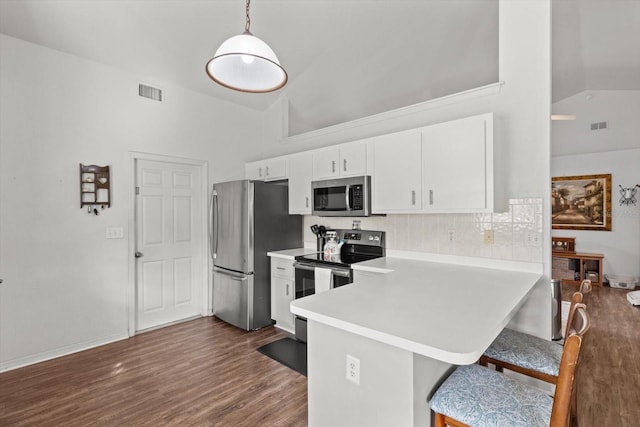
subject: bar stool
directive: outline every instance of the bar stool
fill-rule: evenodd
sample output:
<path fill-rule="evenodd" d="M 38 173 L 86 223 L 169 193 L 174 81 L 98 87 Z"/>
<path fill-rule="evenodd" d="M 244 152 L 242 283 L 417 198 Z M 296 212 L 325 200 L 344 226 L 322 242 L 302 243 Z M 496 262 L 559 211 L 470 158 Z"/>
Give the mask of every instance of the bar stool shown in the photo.
<path fill-rule="evenodd" d="M 458 367 L 437 390 L 430 402 L 431 409 L 435 412 L 435 426 L 470 427 L 498 426 L 521 427 L 543 426 L 560 427 L 568 427 L 572 393 L 574 388 L 575 372 L 584 334 L 589 327 L 585 304 L 576 304 L 576 314 L 572 331 L 565 341 L 554 397 L 550 396 L 538 389 L 493 370 L 476 364 Z"/>
<path fill-rule="evenodd" d="M 505 328 L 484 353 L 479 362 L 481 366 L 495 365 L 497 371 L 502 372 L 506 369 L 520 373 L 556 385 L 563 348 L 562 344 L 544 339 L 524 333 Z M 565 337 L 569 335 L 569 330 L 573 320 L 576 304 L 584 302 L 586 296 L 591 290 L 591 280 L 584 280 L 581 285 L 580 291 L 573 294 L 565 332 Z"/>

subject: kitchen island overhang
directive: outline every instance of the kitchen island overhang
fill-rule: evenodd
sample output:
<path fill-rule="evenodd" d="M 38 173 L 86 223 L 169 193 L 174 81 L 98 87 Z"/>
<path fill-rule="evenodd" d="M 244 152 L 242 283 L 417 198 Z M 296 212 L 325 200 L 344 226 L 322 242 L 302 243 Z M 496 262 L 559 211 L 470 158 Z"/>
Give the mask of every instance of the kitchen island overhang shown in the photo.
<path fill-rule="evenodd" d="M 292 301 L 291 312 L 309 319 L 308 353 L 309 425 L 351 425 L 431 425 L 428 400 L 439 384 L 456 365 L 474 363 L 517 312 L 537 286 L 546 286 L 550 292 L 550 286 L 544 283 L 541 264 L 527 263 L 513 270 L 441 263 L 389 258 L 363 263 L 362 270 L 375 271 L 377 267 L 386 272 L 331 291 Z M 354 384 L 345 378 L 347 354 L 360 360 L 360 384 Z"/>

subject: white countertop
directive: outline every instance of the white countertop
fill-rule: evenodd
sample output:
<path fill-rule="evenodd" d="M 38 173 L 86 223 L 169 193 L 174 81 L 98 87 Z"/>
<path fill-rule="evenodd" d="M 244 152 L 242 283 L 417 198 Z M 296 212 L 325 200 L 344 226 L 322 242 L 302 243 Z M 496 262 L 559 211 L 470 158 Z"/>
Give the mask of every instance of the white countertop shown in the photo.
<path fill-rule="evenodd" d="M 524 302 L 536 283 L 542 277 L 540 264 L 530 264 L 528 268 L 513 270 L 462 265 L 440 262 L 386 257 L 354 265 L 354 269 L 385 274 L 367 275 L 366 280 L 293 301 L 291 305 L 292 313 L 334 327 L 449 363 L 461 365 L 475 363 Z M 486 263 L 492 265 L 491 259 Z"/>
<path fill-rule="evenodd" d="M 277 251 L 267 252 L 267 255 L 273 257 L 294 260 L 296 256 L 299 256 L 318 253 L 316 249 L 302 248 L 293 249 Z"/>

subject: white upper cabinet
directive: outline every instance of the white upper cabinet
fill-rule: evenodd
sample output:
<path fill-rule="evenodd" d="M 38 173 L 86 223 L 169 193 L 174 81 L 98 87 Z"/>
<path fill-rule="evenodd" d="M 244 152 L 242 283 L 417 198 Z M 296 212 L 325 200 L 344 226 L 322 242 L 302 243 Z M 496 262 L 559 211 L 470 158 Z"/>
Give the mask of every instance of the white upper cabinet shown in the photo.
<path fill-rule="evenodd" d="M 493 207 L 493 156 L 492 131 L 493 125 L 492 114 L 484 114 L 422 128 L 422 144 L 423 208 L 424 212 L 471 212 L 490 211 Z"/>
<path fill-rule="evenodd" d="M 289 179 L 289 213 L 306 215 L 312 213 L 311 181 L 366 175 L 371 175 L 372 191 L 372 212 L 376 214 L 397 213 L 437 213 L 500 212 L 506 210 L 503 184 L 501 162 L 494 162 L 494 155 L 500 151 L 494 148 L 493 112 L 452 121 L 287 156 L 246 164 L 246 178 L 257 180 L 274 180 Z"/>
<path fill-rule="evenodd" d="M 367 175 L 366 148 L 366 141 L 357 141 L 329 148 L 317 150 L 313 156 L 314 160 L 313 179 L 317 180 L 364 175 Z"/>
<path fill-rule="evenodd" d="M 278 157 L 245 164 L 245 179 L 267 181 L 287 179 L 286 158 L 284 157 Z"/>
<path fill-rule="evenodd" d="M 287 168 L 289 172 L 289 186 L 288 190 L 289 204 L 289 214 L 312 214 L 311 190 L 313 156 L 311 152 L 307 152 L 290 156 L 287 159 L 288 164 Z"/>
<path fill-rule="evenodd" d="M 422 208 L 422 155 L 421 134 L 418 129 L 409 131 L 391 134 L 375 138 L 371 144 L 373 149 L 372 198 L 372 213 L 404 213 L 419 212 Z"/>

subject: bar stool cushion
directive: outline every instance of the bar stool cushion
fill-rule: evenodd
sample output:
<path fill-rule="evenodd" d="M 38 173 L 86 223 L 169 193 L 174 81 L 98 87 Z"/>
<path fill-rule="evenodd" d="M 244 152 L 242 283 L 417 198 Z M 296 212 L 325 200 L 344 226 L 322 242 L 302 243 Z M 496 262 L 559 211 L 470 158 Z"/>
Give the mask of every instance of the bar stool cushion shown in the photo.
<path fill-rule="evenodd" d="M 542 339 L 531 335 L 505 328 L 483 354 L 494 359 L 550 375 L 557 376 L 562 355 L 563 346 L 555 342 Z"/>
<path fill-rule="evenodd" d="M 474 427 L 519 427 L 548 426 L 554 399 L 538 389 L 508 377 L 491 369 L 477 365 L 465 365 L 457 368 L 439 388 L 434 395 L 430 403 L 432 410 Z"/>

